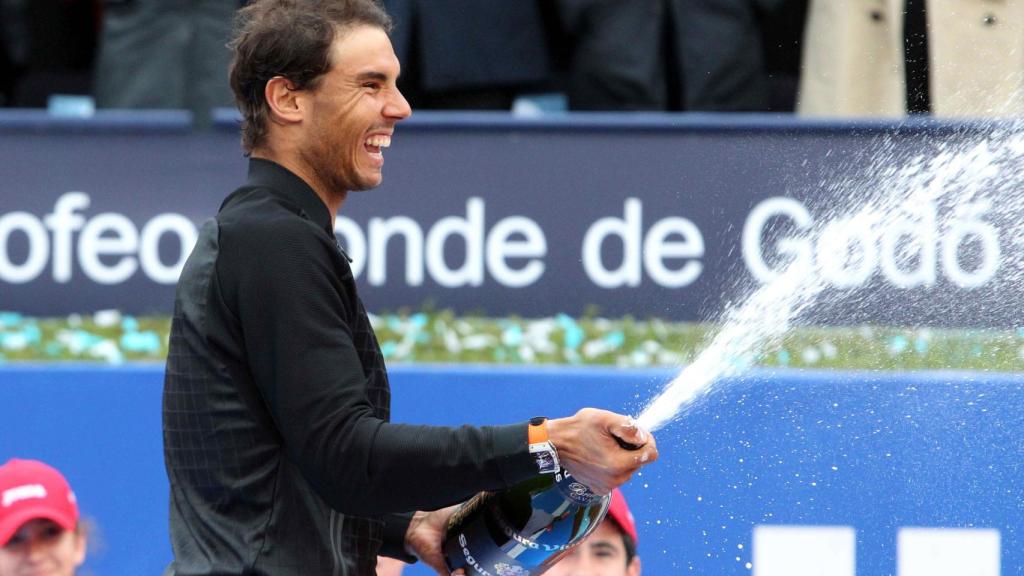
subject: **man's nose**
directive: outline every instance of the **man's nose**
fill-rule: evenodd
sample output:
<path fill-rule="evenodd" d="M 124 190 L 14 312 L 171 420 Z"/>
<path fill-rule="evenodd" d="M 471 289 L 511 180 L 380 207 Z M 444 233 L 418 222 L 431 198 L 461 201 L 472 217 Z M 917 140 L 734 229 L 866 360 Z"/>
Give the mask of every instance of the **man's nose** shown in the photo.
<path fill-rule="evenodd" d="M 590 562 L 586 557 L 581 555 L 575 558 L 571 565 L 567 576 L 593 576 L 594 573 Z"/>
<path fill-rule="evenodd" d="M 36 562 L 45 557 L 49 546 L 42 538 L 30 538 L 25 544 L 25 557 L 31 561 Z"/>
<path fill-rule="evenodd" d="M 384 115 L 389 118 L 400 120 L 407 118 L 412 114 L 411 106 L 401 92 L 396 87 L 392 92 L 390 97 L 384 109 Z"/>

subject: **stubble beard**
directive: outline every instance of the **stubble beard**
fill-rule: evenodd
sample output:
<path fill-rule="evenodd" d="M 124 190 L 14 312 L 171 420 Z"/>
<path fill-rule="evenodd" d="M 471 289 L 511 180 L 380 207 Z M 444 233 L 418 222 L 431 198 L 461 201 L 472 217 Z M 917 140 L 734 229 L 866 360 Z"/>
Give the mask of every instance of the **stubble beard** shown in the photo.
<path fill-rule="evenodd" d="M 360 181 L 359 174 L 354 160 L 352 164 L 351 174 L 347 173 L 346 165 L 336 152 L 347 149 L 343 144 L 335 142 L 323 135 L 318 141 L 318 145 L 306 154 L 308 163 L 312 168 L 316 178 L 327 188 L 326 193 L 333 195 L 340 195 L 344 197 L 348 192 L 369 190 L 378 186 L 380 182 L 368 183 Z"/>

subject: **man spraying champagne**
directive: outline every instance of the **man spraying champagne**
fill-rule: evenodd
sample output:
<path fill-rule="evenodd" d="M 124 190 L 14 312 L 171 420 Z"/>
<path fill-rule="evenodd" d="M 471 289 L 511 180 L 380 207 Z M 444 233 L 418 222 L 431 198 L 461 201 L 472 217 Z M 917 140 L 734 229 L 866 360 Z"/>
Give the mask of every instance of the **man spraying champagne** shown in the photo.
<path fill-rule="evenodd" d="M 170 484 L 170 522 L 174 561 L 169 572 L 180 575 L 373 575 L 378 554 L 408 561 L 420 560 L 447 575 L 441 544 L 452 506 L 479 492 L 499 490 L 545 473 L 554 459 L 595 493 L 606 494 L 658 456 L 654 439 L 623 415 L 587 408 L 572 416 L 497 426 L 449 428 L 390 423 L 390 390 L 386 367 L 345 254 L 334 236 L 333 221 L 351 192 L 372 189 L 381 183 L 385 151 L 392 143 L 397 124 L 412 113 L 396 82 L 401 69 L 388 37 L 389 17 L 374 0 L 256 0 L 239 12 L 229 79 L 242 115 L 242 146 L 249 159 L 248 179 L 225 199 L 218 213 L 203 228 L 178 283 L 163 398 L 165 460 Z M 644 447 L 635 453 L 620 449 L 615 438 Z"/>

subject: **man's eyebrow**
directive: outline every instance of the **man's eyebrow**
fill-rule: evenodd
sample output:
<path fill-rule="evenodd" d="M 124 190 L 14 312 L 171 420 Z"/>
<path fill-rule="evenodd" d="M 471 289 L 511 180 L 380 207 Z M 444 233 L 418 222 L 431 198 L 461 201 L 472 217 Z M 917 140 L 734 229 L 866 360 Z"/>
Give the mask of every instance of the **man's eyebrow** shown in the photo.
<path fill-rule="evenodd" d="M 368 71 L 364 71 L 356 75 L 357 81 L 374 80 L 384 82 L 388 81 L 388 76 L 384 73 L 377 71 L 372 70 Z"/>
<path fill-rule="evenodd" d="M 598 541 L 590 544 L 590 548 L 604 551 L 608 550 L 612 551 L 617 552 L 616 548 L 612 543 L 604 541 Z"/>

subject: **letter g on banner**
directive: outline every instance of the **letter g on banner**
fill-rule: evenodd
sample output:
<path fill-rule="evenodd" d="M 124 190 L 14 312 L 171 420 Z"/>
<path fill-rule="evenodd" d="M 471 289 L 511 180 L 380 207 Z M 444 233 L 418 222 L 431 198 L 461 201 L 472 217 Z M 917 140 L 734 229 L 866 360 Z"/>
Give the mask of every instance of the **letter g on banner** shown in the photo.
<path fill-rule="evenodd" d="M 742 235 L 742 252 L 744 261 L 748 269 L 759 282 L 765 283 L 775 279 L 779 272 L 768 265 L 765 260 L 763 248 L 764 234 L 770 220 L 774 217 L 784 217 L 790 219 L 799 231 L 806 230 L 813 222 L 811 215 L 803 204 L 796 200 L 784 197 L 773 197 L 760 202 L 750 213 L 745 222 Z M 784 237 L 777 242 L 777 251 L 783 255 L 788 255 L 808 266 L 812 265 L 813 251 L 810 241 L 804 238 Z"/>

